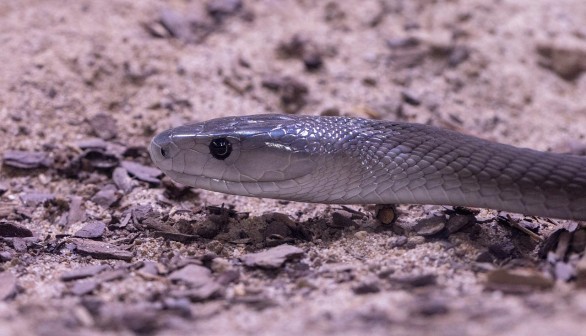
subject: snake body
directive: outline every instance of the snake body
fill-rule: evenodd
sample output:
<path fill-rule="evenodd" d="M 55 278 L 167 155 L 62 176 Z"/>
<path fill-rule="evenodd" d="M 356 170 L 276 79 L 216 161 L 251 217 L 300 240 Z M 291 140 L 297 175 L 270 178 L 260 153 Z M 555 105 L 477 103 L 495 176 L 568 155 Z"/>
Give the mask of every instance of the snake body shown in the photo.
<path fill-rule="evenodd" d="M 149 150 L 155 165 L 177 182 L 195 187 L 232 194 L 310 202 L 345 204 L 425 204 L 452 205 L 496 209 L 532 215 L 565 219 L 586 220 L 586 157 L 543 152 L 496 143 L 444 129 L 418 124 L 344 117 L 291 116 L 278 115 L 258 115 L 254 116 L 220 118 L 178 127 L 163 132 L 153 138 Z"/>

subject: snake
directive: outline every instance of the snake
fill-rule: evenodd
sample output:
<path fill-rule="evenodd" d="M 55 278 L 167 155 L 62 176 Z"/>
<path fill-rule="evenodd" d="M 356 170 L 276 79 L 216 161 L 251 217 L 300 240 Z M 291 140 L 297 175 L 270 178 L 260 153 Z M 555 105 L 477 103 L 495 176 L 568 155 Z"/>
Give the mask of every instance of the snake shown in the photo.
<path fill-rule="evenodd" d="M 315 203 L 338 204 L 420 204 L 486 208 L 531 216 L 575 220 L 586 220 L 586 157 L 568 154 L 545 152 L 498 143 L 446 129 L 423 124 L 336 116 L 315 116 L 265 114 L 259 115 L 224 117 L 184 125 L 161 132 L 154 137 L 149 146 L 149 152 L 154 164 L 174 181 L 189 186 L 228 194 Z"/>

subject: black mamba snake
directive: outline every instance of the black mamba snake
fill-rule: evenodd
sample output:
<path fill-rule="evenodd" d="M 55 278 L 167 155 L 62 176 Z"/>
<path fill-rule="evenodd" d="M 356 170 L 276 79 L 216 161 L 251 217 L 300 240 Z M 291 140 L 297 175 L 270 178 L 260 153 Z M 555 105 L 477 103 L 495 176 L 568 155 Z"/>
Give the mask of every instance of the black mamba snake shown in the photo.
<path fill-rule="evenodd" d="M 339 117 L 291 116 L 279 115 L 257 115 L 252 116 L 220 118 L 170 129 L 157 135 L 150 144 L 150 154 L 156 166 L 177 182 L 195 187 L 232 194 L 298 201 L 343 204 L 423 204 L 454 205 L 496 209 L 531 215 L 565 219 L 586 220 L 586 157 L 535 151 L 492 142 L 443 129 L 418 124 Z"/>

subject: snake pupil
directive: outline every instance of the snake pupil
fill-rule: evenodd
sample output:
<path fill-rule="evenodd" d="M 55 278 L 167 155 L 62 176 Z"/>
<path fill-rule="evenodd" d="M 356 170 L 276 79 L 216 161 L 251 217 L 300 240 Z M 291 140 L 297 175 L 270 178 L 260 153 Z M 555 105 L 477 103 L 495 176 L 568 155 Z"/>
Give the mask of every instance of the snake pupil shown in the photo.
<path fill-rule="evenodd" d="M 232 149 L 231 143 L 225 138 L 219 138 L 211 141 L 209 145 L 210 152 L 213 157 L 219 160 L 223 160 L 227 158 L 231 153 Z"/>
<path fill-rule="evenodd" d="M 167 149 L 162 147 L 161 149 L 160 147 L 160 152 L 162 157 L 167 158 L 169 153 L 168 154 L 168 150 Z"/>

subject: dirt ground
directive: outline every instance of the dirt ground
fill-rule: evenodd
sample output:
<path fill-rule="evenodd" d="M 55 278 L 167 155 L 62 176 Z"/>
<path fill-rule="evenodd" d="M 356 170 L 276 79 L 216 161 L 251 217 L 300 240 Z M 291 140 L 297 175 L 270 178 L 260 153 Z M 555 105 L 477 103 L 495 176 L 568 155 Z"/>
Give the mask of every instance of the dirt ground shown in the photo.
<path fill-rule="evenodd" d="M 111 1 L 5 0 L 0 2 L 0 150 L 3 157 L 0 182 L 0 335 L 216 334 L 237 335 L 301 334 L 484 335 L 583 335 L 586 316 L 586 229 L 581 223 L 508 215 L 493 210 L 401 205 L 397 222 L 384 224 L 375 219 L 372 206 L 337 207 L 232 196 L 178 186 L 153 170 L 145 148 L 153 135 L 170 127 L 220 116 L 272 113 L 343 115 L 425 123 L 527 148 L 586 154 L 586 4 L 583 0 L 417 1 L 387 0 L 314 1 L 310 0 Z"/>

